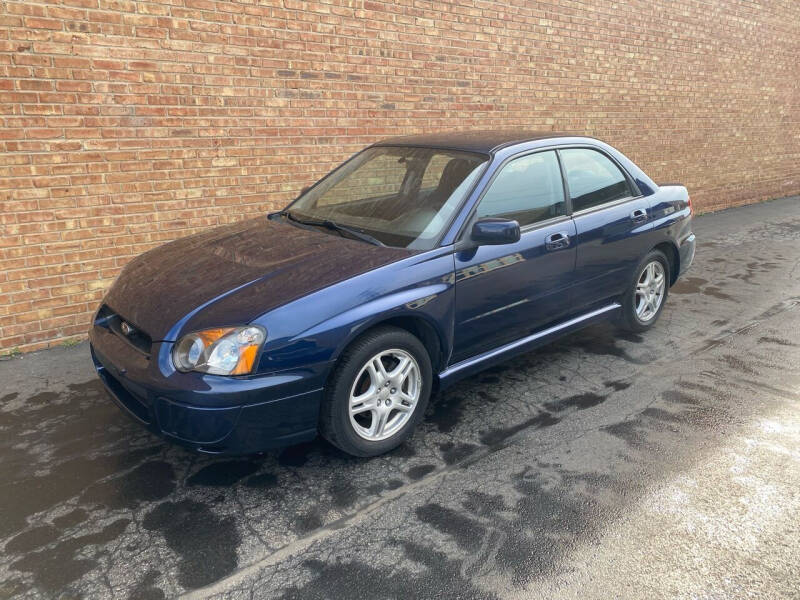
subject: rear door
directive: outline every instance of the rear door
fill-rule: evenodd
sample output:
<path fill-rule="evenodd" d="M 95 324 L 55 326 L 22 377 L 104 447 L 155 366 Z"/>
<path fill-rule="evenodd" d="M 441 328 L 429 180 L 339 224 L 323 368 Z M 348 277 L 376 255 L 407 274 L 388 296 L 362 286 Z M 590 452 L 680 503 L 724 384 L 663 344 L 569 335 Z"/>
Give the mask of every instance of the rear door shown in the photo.
<path fill-rule="evenodd" d="M 456 285 L 456 306 L 453 363 L 522 337 L 569 313 L 569 288 L 575 260 L 575 227 L 568 214 L 561 174 L 556 151 L 550 150 L 513 158 L 502 167 L 488 186 L 476 209 L 475 218 L 498 217 L 517 220 L 521 228 L 521 239 L 516 244 L 470 247 L 455 253 Z"/>
<path fill-rule="evenodd" d="M 559 149 L 572 206 L 573 216 L 577 234 L 575 280 L 573 303 L 577 310 L 607 301 L 620 295 L 629 283 L 635 267 L 650 247 L 652 227 L 649 200 L 639 195 L 635 184 L 620 166 L 610 157 L 597 148 L 581 147 Z"/>

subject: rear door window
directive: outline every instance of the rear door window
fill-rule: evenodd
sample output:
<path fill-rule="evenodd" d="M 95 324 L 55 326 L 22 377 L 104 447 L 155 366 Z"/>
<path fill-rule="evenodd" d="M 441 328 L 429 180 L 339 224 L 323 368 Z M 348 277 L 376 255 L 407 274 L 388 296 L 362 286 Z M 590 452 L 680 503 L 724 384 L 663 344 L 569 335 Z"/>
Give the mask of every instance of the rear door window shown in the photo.
<path fill-rule="evenodd" d="M 573 212 L 584 210 L 631 196 L 631 191 L 628 181 L 617 165 L 602 153 L 588 148 L 571 148 L 560 150 L 561 157 L 565 172 L 572 204 Z"/>

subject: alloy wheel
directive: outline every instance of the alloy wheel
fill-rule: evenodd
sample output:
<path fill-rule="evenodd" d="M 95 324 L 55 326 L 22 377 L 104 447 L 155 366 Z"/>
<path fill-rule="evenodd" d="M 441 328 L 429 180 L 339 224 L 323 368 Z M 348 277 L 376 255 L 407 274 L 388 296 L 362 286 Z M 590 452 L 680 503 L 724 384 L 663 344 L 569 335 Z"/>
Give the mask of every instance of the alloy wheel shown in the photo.
<path fill-rule="evenodd" d="M 636 287 L 635 309 L 637 318 L 642 322 L 645 323 L 653 319 L 656 315 L 663 301 L 666 284 L 666 280 L 665 269 L 660 261 L 655 260 L 648 263 L 640 274 Z"/>
<path fill-rule="evenodd" d="M 391 349 L 380 352 L 367 361 L 359 371 L 351 388 L 349 400 L 349 419 L 354 430 L 361 438 L 371 441 L 385 440 L 400 431 L 413 413 L 421 394 L 422 384 L 419 365 L 409 352 L 399 349 Z"/>

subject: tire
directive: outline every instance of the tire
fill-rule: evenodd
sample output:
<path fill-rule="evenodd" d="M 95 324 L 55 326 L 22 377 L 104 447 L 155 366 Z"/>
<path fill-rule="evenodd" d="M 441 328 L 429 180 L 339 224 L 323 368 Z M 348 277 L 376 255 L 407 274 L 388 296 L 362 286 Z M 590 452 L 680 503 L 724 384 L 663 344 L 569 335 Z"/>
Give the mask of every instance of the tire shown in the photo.
<path fill-rule="evenodd" d="M 367 332 L 352 343 L 340 357 L 326 388 L 320 414 L 320 433 L 329 442 L 348 454 L 360 457 L 376 456 L 396 448 L 408 438 L 424 415 L 432 388 L 433 375 L 429 354 L 419 339 L 405 330 L 393 327 L 381 327 Z"/>
<path fill-rule="evenodd" d="M 634 332 L 642 332 L 652 327 L 658 319 L 667 300 L 669 288 L 670 274 L 670 265 L 665 255 L 659 250 L 651 250 L 638 265 L 633 278 L 622 298 L 622 305 L 619 323 L 622 328 Z M 655 282 L 649 283 L 648 277 L 655 277 Z"/>

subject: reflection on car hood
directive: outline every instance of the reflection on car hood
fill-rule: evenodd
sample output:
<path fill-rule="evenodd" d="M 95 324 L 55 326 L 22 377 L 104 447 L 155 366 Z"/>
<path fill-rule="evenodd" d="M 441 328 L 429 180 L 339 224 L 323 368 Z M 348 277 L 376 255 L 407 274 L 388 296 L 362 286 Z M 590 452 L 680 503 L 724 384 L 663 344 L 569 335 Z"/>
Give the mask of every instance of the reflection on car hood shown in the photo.
<path fill-rule="evenodd" d="M 169 243 L 145 253 L 128 264 L 110 290 L 105 301 L 114 310 L 150 335 L 154 341 L 171 339 L 182 329 L 190 330 L 246 323 L 269 310 L 324 287 L 411 255 L 409 250 L 374 246 L 321 231 L 299 228 L 285 223 L 259 218 L 221 227 Z"/>

